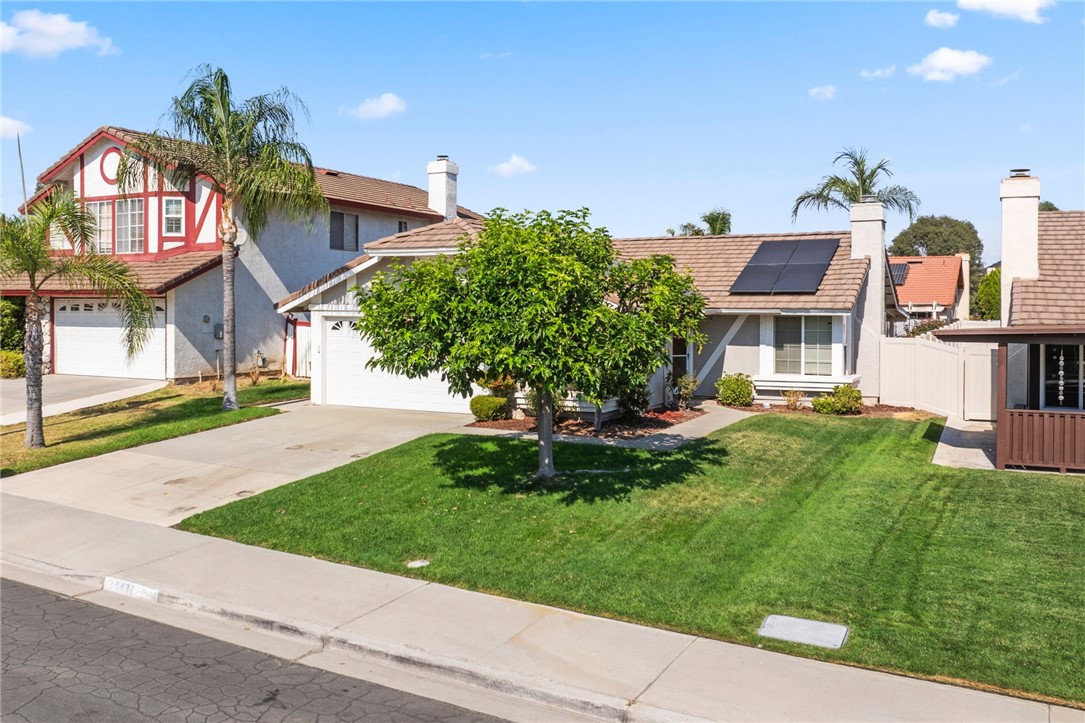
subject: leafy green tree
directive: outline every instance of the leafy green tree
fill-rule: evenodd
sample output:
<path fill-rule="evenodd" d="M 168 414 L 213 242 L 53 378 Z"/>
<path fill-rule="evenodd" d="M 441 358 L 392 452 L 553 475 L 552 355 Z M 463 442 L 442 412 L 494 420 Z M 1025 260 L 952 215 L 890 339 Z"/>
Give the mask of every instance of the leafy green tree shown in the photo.
<path fill-rule="evenodd" d="M 1001 312 L 1001 268 L 996 268 L 989 273 L 985 274 L 977 286 L 974 297 L 975 301 L 975 310 L 980 319 L 991 320 L 999 320 Z"/>
<path fill-rule="evenodd" d="M 25 303 L 24 349 L 26 373 L 26 399 L 27 409 L 25 445 L 30 448 L 44 447 L 42 411 L 43 306 L 41 292 L 47 282 L 92 291 L 119 302 L 126 350 L 130 359 L 145 345 L 154 321 L 154 305 L 141 289 L 138 279 L 127 264 L 113 256 L 96 254 L 88 240 L 94 236 L 94 219 L 69 192 L 58 192 L 39 202 L 25 216 L 0 218 L 0 280 L 28 285 L 30 291 Z M 74 253 L 58 254 L 51 247 L 50 238 L 57 233 L 68 239 Z"/>
<path fill-rule="evenodd" d="M 833 159 L 834 166 L 843 161 L 846 172 L 842 175 L 832 174 L 823 177 L 818 185 L 796 197 L 792 210 L 793 223 L 800 209 L 806 207 L 818 210 L 837 209 L 850 209 L 851 205 L 860 202 L 863 196 L 873 195 L 888 208 L 908 215 L 909 221 L 913 219 L 920 205 L 920 200 L 911 190 L 899 185 L 878 188 L 879 183 L 893 175 L 889 168 L 889 161 L 884 159 L 872 164 L 867 158 L 867 149 L 846 148 Z"/>
<path fill-rule="evenodd" d="M 316 179 L 309 151 L 297 139 L 294 115 L 296 110 L 306 113 L 304 104 L 286 88 L 236 103 L 225 71 L 206 65 L 198 67 L 195 79 L 180 97 L 174 97 L 166 114 L 173 130 L 141 135 L 125 151 L 118 172 L 118 183 L 124 191 L 135 191 L 142 186 L 145 168 L 152 167 L 181 186 L 198 177 L 208 179 L 214 192 L 222 195 L 222 212 L 217 234 L 222 240 L 223 299 L 223 410 L 238 409 L 236 378 L 235 259 L 238 249 L 238 223 L 242 222 L 254 243 L 274 212 L 288 219 L 311 224 L 315 215 L 327 212 L 327 204 Z"/>
<path fill-rule="evenodd" d="M 0 350 L 22 352 L 24 344 L 25 310 L 25 300 L 21 297 L 3 297 L 0 301 Z"/>
<path fill-rule="evenodd" d="M 984 267 L 982 262 L 983 244 L 973 223 L 946 216 L 931 216 L 921 216 L 894 238 L 889 248 L 890 255 L 909 256 L 948 256 L 962 252 L 970 254 L 970 289 L 977 289 L 984 276 Z M 976 304 L 976 298 L 973 294 L 971 313 L 979 313 Z"/>
<path fill-rule="evenodd" d="M 686 237 L 695 236 L 705 236 L 705 230 L 696 224 L 691 222 L 680 224 L 677 235 Z"/>
<path fill-rule="evenodd" d="M 510 214 L 499 208 L 488 218 L 478 239 L 463 241 L 454 255 L 419 260 L 409 266 L 394 264 L 387 273 L 377 273 L 367 290 L 356 289 L 361 317 L 357 327 L 377 352 L 368 366 L 411 377 L 441 373 L 452 393 L 467 396 L 479 379 L 511 378 L 534 391 L 538 409 L 538 477 L 548 478 L 556 475 L 552 445 L 554 402 L 572 388 L 597 404 L 632 383 L 643 384 L 650 373 L 668 362 L 666 343 L 676 335 L 699 341 L 704 302 L 689 275 L 675 271 L 671 257 L 655 257 L 628 261 L 618 258 L 606 229 L 590 227 L 588 210 Z"/>
<path fill-rule="evenodd" d="M 731 233 L 731 215 L 730 211 L 720 208 L 716 208 L 702 215 L 700 220 L 707 226 L 707 235 L 725 235 Z"/>
<path fill-rule="evenodd" d="M 1055 212 L 1060 210 L 1053 202 L 1045 200 L 1040 201 L 1038 210 L 1042 212 Z"/>

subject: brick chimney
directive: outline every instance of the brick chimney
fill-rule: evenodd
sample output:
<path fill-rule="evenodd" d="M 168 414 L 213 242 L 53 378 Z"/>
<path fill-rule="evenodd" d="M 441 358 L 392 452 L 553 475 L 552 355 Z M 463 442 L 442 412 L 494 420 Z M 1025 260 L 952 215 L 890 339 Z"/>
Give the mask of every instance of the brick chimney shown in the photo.
<path fill-rule="evenodd" d="M 857 301 L 856 313 L 861 315 L 856 321 L 854 332 L 858 335 L 855 341 L 856 357 L 855 371 L 860 375 L 859 387 L 865 399 L 876 400 L 880 394 L 880 339 L 886 334 L 886 283 L 885 208 L 875 196 L 863 196 L 860 202 L 852 205 L 850 210 L 851 230 L 851 257 L 856 259 L 870 257 L 870 267 L 864 290 Z"/>
<path fill-rule="evenodd" d="M 447 155 L 439 155 L 436 161 L 428 162 L 427 169 L 429 184 L 429 194 L 428 203 L 430 208 L 439 213 L 447 220 L 457 217 L 457 184 L 458 166 L 453 162 L 449 160 Z"/>
<path fill-rule="evenodd" d="M 1038 220 L 1040 192 L 1040 179 L 1029 175 L 1029 169 L 1013 169 L 1010 176 L 1001 180 L 1000 193 L 1002 212 L 1001 323 L 1004 327 L 1009 324 L 1009 312 L 1011 305 L 1012 282 L 1015 278 L 1026 279 L 1035 279 L 1039 276 L 1038 253 Z"/>

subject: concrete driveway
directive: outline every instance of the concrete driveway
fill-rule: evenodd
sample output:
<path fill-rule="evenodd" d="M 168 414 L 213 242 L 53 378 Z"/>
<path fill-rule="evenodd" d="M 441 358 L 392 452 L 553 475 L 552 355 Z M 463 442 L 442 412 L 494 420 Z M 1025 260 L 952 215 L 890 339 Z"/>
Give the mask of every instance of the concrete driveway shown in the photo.
<path fill-rule="evenodd" d="M 283 414 L 64 464 L 3 479 L 0 487 L 4 492 L 137 521 L 170 526 L 195 513 L 322 472 L 430 433 L 454 429 L 472 421 L 471 415 L 330 406 L 311 406 L 307 401 L 283 405 Z"/>
<path fill-rule="evenodd" d="M 49 374 L 43 377 L 43 416 L 47 417 L 126 398 L 156 390 L 166 386 L 166 381 L 140 379 Z M 0 411 L 0 425 L 23 423 L 26 417 L 26 380 L 20 379 L 0 379 L 0 400 L 2 404 Z"/>

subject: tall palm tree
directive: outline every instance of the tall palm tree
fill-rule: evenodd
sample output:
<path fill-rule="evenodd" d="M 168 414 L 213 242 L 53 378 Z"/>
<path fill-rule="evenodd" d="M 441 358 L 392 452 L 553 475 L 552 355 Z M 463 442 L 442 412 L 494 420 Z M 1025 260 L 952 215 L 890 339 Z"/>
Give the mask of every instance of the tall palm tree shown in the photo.
<path fill-rule="evenodd" d="M 118 171 L 118 183 L 125 192 L 140 189 L 148 166 L 167 176 L 174 184 L 184 186 L 196 178 L 206 179 L 222 199 L 222 212 L 218 232 L 222 242 L 223 296 L 223 410 L 237 409 L 235 313 L 235 259 L 238 249 L 238 223 L 240 219 L 254 243 L 274 212 L 292 220 L 311 224 L 315 215 L 326 213 L 327 204 L 316 179 L 309 151 L 297 140 L 294 117 L 296 109 L 308 116 L 303 103 L 286 88 L 235 103 L 228 77 L 222 69 L 204 65 L 194 71 L 195 79 L 182 95 L 173 98 L 166 115 L 173 129 L 137 136 L 123 154 Z"/>
<path fill-rule="evenodd" d="M 731 233 L 731 215 L 730 211 L 720 208 L 716 208 L 702 215 L 701 220 L 707 227 L 707 233 L 710 235 L 725 235 Z"/>
<path fill-rule="evenodd" d="M 825 176 L 817 186 L 801 194 L 796 198 L 792 211 L 793 223 L 801 207 L 810 207 L 820 210 L 836 208 L 848 210 L 852 204 L 860 202 L 864 195 L 873 195 L 887 207 L 908 215 L 910 221 L 914 219 L 920 205 L 920 199 L 912 192 L 899 184 L 877 189 L 881 177 L 888 178 L 894 174 L 888 169 L 889 161 L 883 159 L 872 165 L 868 162 L 866 149 L 846 148 L 833 159 L 834 166 L 841 161 L 845 161 L 846 175 L 833 174 Z"/>
<path fill-rule="evenodd" d="M 94 236 L 94 219 L 70 192 L 58 192 L 40 202 L 25 216 L 0 218 L 0 279 L 7 284 L 17 279 L 29 288 L 25 306 L 25 328 L 24 343 L 27 417 L 24 443 L 27 448 L 44 447 L 42 411 L 42 366 L 43 348 L 41 291 L 47 284 L 92 291 L 119 302 L 125 346 L 130 359 L 144 346 L 154 321 L 154 304 L 141 289 L 138 278 L 124 262 L 112 256 L 96 254 L 88 240 Z M 63 235 L 72 246 L 73 254 L 58 254 L 51 248 L 51 239 L 57 234 Z"/>

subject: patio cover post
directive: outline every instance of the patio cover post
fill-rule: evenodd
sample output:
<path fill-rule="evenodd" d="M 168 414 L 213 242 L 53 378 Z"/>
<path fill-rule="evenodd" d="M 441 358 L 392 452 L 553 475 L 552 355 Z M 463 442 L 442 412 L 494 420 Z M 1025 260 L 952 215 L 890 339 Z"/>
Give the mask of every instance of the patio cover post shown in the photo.
<path fill-rule="evenodd" d="M 1007 342 L 1001 340 L 998 344 L 997 359 L 997 389 L 996 412 L 996 469 L 1005 470 L 1010 442 L 1009 416 L 1007 412 L 1007 393 L 1008 363 Z"/>

